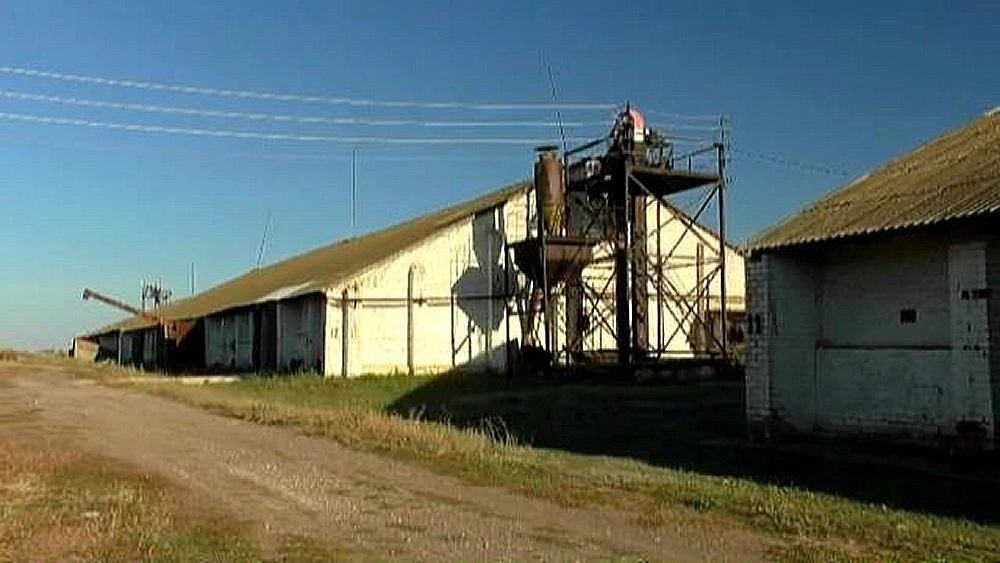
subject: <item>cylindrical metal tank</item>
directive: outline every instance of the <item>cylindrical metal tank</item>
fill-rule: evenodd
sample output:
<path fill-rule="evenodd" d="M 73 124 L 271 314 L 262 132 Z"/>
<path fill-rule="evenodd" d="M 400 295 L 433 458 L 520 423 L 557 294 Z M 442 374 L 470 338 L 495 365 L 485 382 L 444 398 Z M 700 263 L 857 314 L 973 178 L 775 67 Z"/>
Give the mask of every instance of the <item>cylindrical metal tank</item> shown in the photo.
<path fill-rule="evenodd" d="M 534 182 L 545 229 L 548 234 L 559 234 L 563 228 L 565 213 L 565 189 L 562 163 L 555 151 L 550 149 L 540 151 L 538 160 L 535 165 L 534 176 Z"/>

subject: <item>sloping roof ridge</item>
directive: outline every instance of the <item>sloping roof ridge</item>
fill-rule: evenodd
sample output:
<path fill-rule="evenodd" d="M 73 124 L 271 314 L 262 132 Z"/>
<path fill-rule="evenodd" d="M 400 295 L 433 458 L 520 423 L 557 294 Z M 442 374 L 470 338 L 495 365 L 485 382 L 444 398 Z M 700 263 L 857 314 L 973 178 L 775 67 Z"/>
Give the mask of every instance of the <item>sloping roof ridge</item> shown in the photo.
<path fill-rule="evenodd" d="M 888 161 L 876 165 L 860 175 L 853 178 L 846 183 L 839 185 L 828 192 L 818 200 L 811 201 L 802 206 L 791 211 L 785 215 L 774 224 L 753 237 L 747 245 L 748 250 L 756 247 L 758 242 L 801 216 L 816 212 L 827 205 L 832 204 L 828 200 L 842 194 L 850 189 L 888 169 L 908 157 L 916 154 L 930 145 L 940 140 L 940 136 L 922 143 L 916 147 L 907 149 Z M 847 207 L 852 202 L 842 202 Z"/>
<path fill-rule="evenodd" d="M 438 214 L 445 216 L 459 210 L 464 206 L 469 206 L 467 212 L 458 215 L 439 225 L 427 236 L 415 239 L 392 252 L 362 266 L 347 274 L 344 278 L 355 278 L 391 261 L 411 250 L 426 241 L 430 236 L 477 214 L 499 206 L 507 202 L 521 192 L 526 191 L 530 185 L 531 181 L 521 181 L 488 193 L 474 199 L 465 201 L 458 204 L 437 210 L 410 220 L 376 232 L 371 233 L 363 238 L 406 226 L 412 223 L 429 219 Z M 474 204 L 482 202 L 479 206 Z"/>
<path fill-rule="evenodd" d="M 242 276 L 258 272 L 264 273 L 268 270 L 278 268 L 290 262 L 307 256 L 321 254 L 337 247 L 363 243 L 372 239 L 405 229 L 421 222 L 437 218 L 444 219 L 468 206 L 467 212 L 460 214 L 440 225 L 435 225 L 435 230 L 443 229 L 466 217 L 497 204 L 493 201 L 505 201 L 526 187 L 527 183 L 523 181 L 505 186 L 474 198 L 445 207 L 436 209 L 391 225 L 357 236 L 351 236 L 331 242 L 321 244 L 299 253 L 284 258 L 260 268 L 256 268 L 220 283 L 206 291 L 225 284 Z M 409 248 L 419 241 L 415 241 L 405 247 Z M 475 205 L 481 201 L 483 205 Z"/>
<path fill-rule="evenodd" d="M 520 181 L 489 192 L 478 197 L 422 214 L 405 221 L 388 226 L 364 235 L 351 237 L 320 245 L 305 251 L 282 259 L 259 268 L 254 268 L 212 286 L 195 295 L 174 301 L 164 308 L 164 318 L 175 320 L 200 317 L 252 304 L 276 300 L 266 298 L 269 294 L 257 300 L 245 301 L 235 301 L 224 307 L 207 307 L 196 314 L 185 314 L 171 315 L 171 310 L 175 310 L 210 293 L 224 291 L 227 286 L 236 285 L 253 277 L 265 276 L 304 259 L 320 257 L 340 247 L 346 250 L 353 246 L 359 246 L 376 241 L 380 237 L 384 237 L 416 227 L 428 221 L 431 232 L 437 232 L 473 215 L 510 199 L 526 189 L 530 182 Z M 352 276 L 376 264 L 380 264 L 417 244 L 426 237 L 419 237 L 384 256 L 377 256 L 370 262 L 363 261 L 348 271 L 338 272 L 342 276 Z M 90 336 L 124 328 L 138 317 L 127 317 L 116 322 L 85 334 Z M 320 291 L 319 287 L 312 290 L 298 293 L 292 292 L 287 297 L 299 296 Z M 302 287 L 312 287 L 312 280 L 304 281 Z M 149 323 L 145 322 L 131 328 L 141 328 Z"/>
<path fill-rule="evenodd" d="M 914 187 L 906 192 L 865 198 L 853 198 L 843 201 L 833 201 L 868 181 L 888 174 L 929 149 L 946 144 L 970 132 L 976 125 L 1000 119 L 1000 105 L 998 107 L 974 117 L 961 125 L 950 129 L 901 153 L 888 161 L 873 167 L 866 172 L 831 190 L 818 200 L 812 201 L 788 213 L 771 226 L 765 229 L 750 239 L 746 246 L 748 250 L 817 241 L 828 237 L 816 235 L 805 237 L 800 241 L 764 242 L 770 236 L 805 216 L 836 207 L 848 207 L 867 201 L 889 200 L 935 192 L 945 192 L 948 188 L 968 182 L 958 181 L 933 189 Z M 960 158 L 948 158 L 948 162 L 954 163 L 967 159 L 974 151 L 970 151 Z M 902 175 L 913 172 L 915 166 L 900 171 Z M 836 237 L 845 236 L 849 233 L 832 233 Z M 921 163 L 917 168 L 926 167 L 928 163 Z M 981 149 L 983 145 L 975 145 Z"/>
<path fill-rule="evenodd" d="M 466 206 L 471 206 L 480 201 L 490 201 L 494 198 L 501 199 L 501 194 L 509 190 L 512 195 L 519 189 L 523 189 L 524 182 L 508 185 L 475 198 L 442 208 L 439 208 L 394 224 L 357 236 L 351 236 L 331 242 L 321 244 L 299 253 L 288 256 L 259 268 L 255 268 L 227 279 L 213 286 L 198 294 L 184 299 L 190 299 L 207 292 L 220 288 L 245 276 L 254 275 L 264 275 L 291 262 L 311 256 L 316 256 L 335 249 L 340 246 L 357 245 L 385 235 L 400 231 L 424 221 L 428 221 L 437 217 L 446 218 L 450 213 L 454 213 Z M 478 205 L 466 213 L 455 217 L 445 224 L 436 226 L 436 230 L 446 227 L 460 220 L 464 217 L 478 212 Z M 346 275 L 351 275 L 355 272 L 345 272 Z"/>

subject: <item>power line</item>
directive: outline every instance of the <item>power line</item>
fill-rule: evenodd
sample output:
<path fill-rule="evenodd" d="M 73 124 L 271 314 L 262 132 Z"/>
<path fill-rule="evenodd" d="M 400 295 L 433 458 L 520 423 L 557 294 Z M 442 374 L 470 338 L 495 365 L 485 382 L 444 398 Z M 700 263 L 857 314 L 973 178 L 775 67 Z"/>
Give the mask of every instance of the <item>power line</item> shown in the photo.
<path fill-rule="evenodd" d="M 0 90 L 0 97 L 21 100 L 98 108 L 168 114 L 186 115 L 216 118 L 332 125 L 399 126 L 413 126 L 447 128 L 476 127 L 553 127 L 559 125 L 555 122 L 537 121 L 439 121 L 389 120 L 308 116 L 233 111 L 133 103 L 57 96 L 9 90 Z M 600 126 L 604 123 L 569 122 L 562 125 L 575 127 Z"/>
<path fill-rule="evenodd" d="M 157 91 L 166 91 L 192 95 L 200 95 L 220 97 L 317 104 L 377 107 L 443 109 L 458 109 L 508 111 L 565 109 L 570 110 L 614 110 L 617 104 L 601 103 L 487 103 L 446 101 L 432 102 L 405 100 L 381 100 L 294 94 L 209 87 L 200 87 L 177 84 L 111 78 L 98 76 L 61 73 L 29 68 L 9 66 L 0 66 L 0 73 L 35 78 L 41 78 L 71 82 Z"/>
<path fill-rule="evenodd" d="M 553 139 L 543 138 L 448 138 L 434 137 L 412 138 L 399 137 L 299 135 L 253 131 L 237 131 L 113 122 L 46 116 L 18 113 L 0 112 L 0 119 L 55 125 L 76 126 L 137 132 L 189 135 L 208 137 L 302 142 L 406 145 L 526 145 L 534 146 L 553 143 Z M 580 139 L 571 139 L 576 143 Z"/>
<path fill-rule="evenodd" d="M 350 155 L 313 154 L 280 152 L 274 153 L 221 150 L 214 150 L 207 152 L 203 150 L 178 148 L 144 147 L 133 144 L 103 143 L 77 143 L 2 134 L 0 138 L 0 144 L 30 147 L 43 147 L 59 149 L 111 152 L 126 152 L 161 155 L 168 154 L 195 156 L 204 156 L 270 160 L 289 160 L 347 162 L 351 160 Z M 505 156 L 487 155 L 478 156 L 468 153 L 460 153 L 452 151 L 451 153 L 438 153 L 431 155 L 373 155 L 366 158 L 370 161 L 387 162 L 451 162 L 455 161 L 470 162 L 492 161 L 505 162 L 524 159 L 524 155 L 519 153 L 511 153 Z"/>
<path fill-rule="evenodd" d="M 718 124 L 714 125 L 702 125 L 680 124 L 675 124 L 660 122 L 655 122 L 647 124 L 654 128 L 670 131 L 671 130 L 700 131 L 717 133 L 723 130 Z"/>
<path fill-rule="evenodd" d="M 702 121 L 718 123 L 720 115 L 699 115 L 683 114 L 650 110 L 642 110 L 642 112 L 651 116 L 656 116 L 671 119 L 675 119 L 685 121 Z"/>
<path fill-rule="evenodd" d="M 745 149 L 730 148 L 730 152 L 737 155 L 741 155 L 761 161 L 777 164 L 821 174 L 842 177 L 852 177 L 853 174 L 843 169 L 839 169 L 807 163 L 777 155 L 744 150 Z"/>
<path fill-rule="evenodd" d="M 439 128 L 500 128 L 507 127 L 526 128 L 567 127 L 607 127 L 614 123 L 609 120 L 587 122 L 532 121 L 430 121 L 395 119 L 373 119 L 261 113 L 158 105 L 68 97 L 0 89 L 0 97 L 19 100 L 108 109 L 229 119 L 243 119 L 257 121 L 291 122 L 309 124 L 362 126 L 409 126 Z M 718 132 L 719 126 L 663 123 L 655 123 L 651 125 L 665 130 L 674 130 Z"/>

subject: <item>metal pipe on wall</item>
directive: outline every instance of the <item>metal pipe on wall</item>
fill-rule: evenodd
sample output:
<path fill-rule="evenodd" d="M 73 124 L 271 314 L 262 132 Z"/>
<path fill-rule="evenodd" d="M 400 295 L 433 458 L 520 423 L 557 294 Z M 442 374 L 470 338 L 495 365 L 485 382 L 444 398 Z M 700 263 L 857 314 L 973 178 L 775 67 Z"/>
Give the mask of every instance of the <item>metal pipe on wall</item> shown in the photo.
<path fill-rule="evenodd" d="M 415 303 L 414 299 L 415 287 L 415 273 L 414 266 L 411 265 L 408 270 L 407 285 L 407 363 L 408 374 L 413 375 L 415 372 L 415 366 L 414 359 L 415 351 L 414 346 L 415 312 Z"/>
<path fill-rule="evenodd" d="M 449 295 L 450 318 L 449 322 L 450 326 L 450 335 L 451 363 L 453 368 L 456 367 L 456 356 L 457 352 L 456 347 L 456 337 L 455 332 L 456 328 L 455 317 L 455 311 L 456 307 L 455 300 L 455 293 L 453 290 Z M 455 273 L 456 265 L 452 262 L 449 283 L 453 286 L 457 277 Z"/>
<path fill-rule="evenodd" d="M 348 377 L 350 373 L 349 366 L 350 327 L 350 314 L 349 309 L 350 307 L 348 289 L 344 289 L 342 293 L 341 306 L 342 317 L 341 322 L 342 352 L 341 356 L 342 368 L 341 373 L 343 377 Z"/>
<path fill-rule="evenodd" d="M 504 246 L 503 265 L 503 273 L 504 277 L 503 284 L 504 299 L 503 304 L 504 308 L 505 340 L 505 371 L 508 376 L 513 375 L 512 356 L 510 333 L 510 305 L 509 300 L 511 292 L 510 289 L 510 280 L 511 270 L 509 254 L 509 248 L 505 239 L 503 242 Z"/>
<path fill-rule="evenodd" d="M 488 258 L 486 266 L 487 282 L 487 296 L 494 297 L 494 287 L 493 240 L 492 233 L 496 231 L 497 227 L 496 214 L 496 208 L 490 211 L 491 228 L 490 233 L 487 237 L 487 254 Z M 487 324 L 485 338 L 485 349 L 487 365 L 492 367 L 493 329 L 493 302 L 489 300 L 487 308 Z M 481 269 L 483 264 L 479 264 Z"/>
<path fill-rule="evenodd" d="M 656 209 L 656 270 L 657 280 L 663 277 L 663 261 L 661 241 L 661 235 L 663 227 L 661 213 L 663 206 L 659 201 L 655 201 Z M 656 290 L 656 306 L 657 328 L 657 358 L 661 356 L 664 345 L 663 340 L 664 333 L 663 320 L 663 294 L 658 290 Z"/>
<path fill-rule="evenodd" d="M 705 288 L 704 265 L 704 245 L 699 242 L 696 247 L 696 264 L 695 309 L 694 328 L 695 344 L 697 352 L 703 352 L 707 351 L 708 338 L 706 332 L 710 323 L 706 323 L 706 316 L 709 309 L 707 302 L 710 292 Z"/>

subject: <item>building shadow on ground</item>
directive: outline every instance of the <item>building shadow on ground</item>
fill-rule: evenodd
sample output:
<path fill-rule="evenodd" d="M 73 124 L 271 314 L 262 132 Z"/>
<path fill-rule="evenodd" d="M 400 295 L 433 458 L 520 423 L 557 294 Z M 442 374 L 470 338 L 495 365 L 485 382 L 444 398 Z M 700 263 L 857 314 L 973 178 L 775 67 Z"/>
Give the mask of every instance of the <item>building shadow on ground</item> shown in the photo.
<path fill-rule="evenodd" d="M 462 428 L 477 427 L 502 428 L 523 444 L 584 454 L 631 458 L 659 466 L 711 475 L 746 478 L 762 484 L 784 485 L 880 505 L 995 524 L 1000 523 L 1000 474 L 993 465 L 993 474 L 985 477 L 980 470 L 987 461 L 980 459 L 963 466 L 944 452 L 927 450 L 890 451 L 840 442 L 810 442 L 763 447 L 750 445 L 745 436 L 742 381 L 661 382 L 638 384 L 631 381 L 555 376 L 513 377 L 490 374 L 457 373 L 435 379 L 391 404 L 388 411 L 405 416 L 418 416 Z"/>

